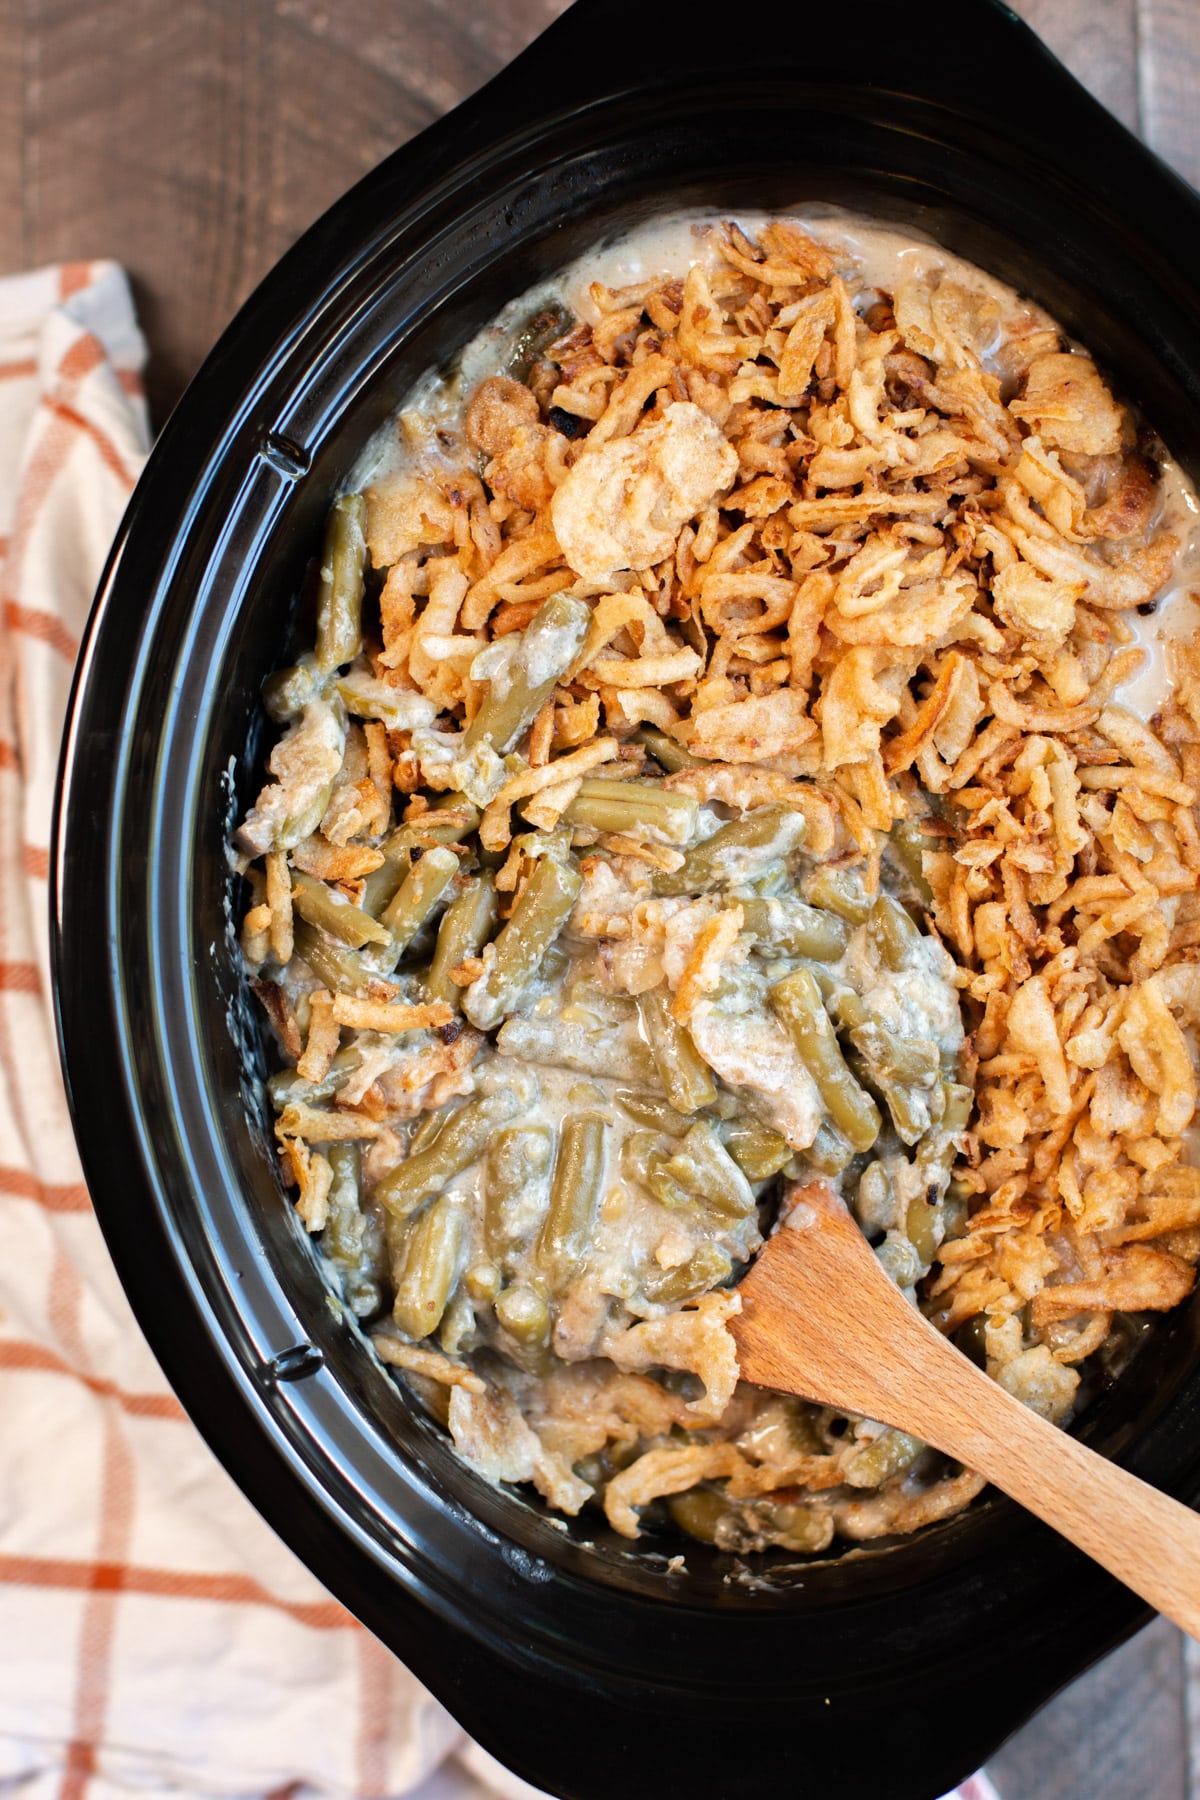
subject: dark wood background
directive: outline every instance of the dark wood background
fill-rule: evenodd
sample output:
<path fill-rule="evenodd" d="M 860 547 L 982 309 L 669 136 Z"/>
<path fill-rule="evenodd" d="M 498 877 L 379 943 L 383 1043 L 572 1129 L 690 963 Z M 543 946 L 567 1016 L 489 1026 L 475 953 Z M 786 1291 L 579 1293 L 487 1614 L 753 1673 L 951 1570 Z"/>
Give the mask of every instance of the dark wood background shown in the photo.
<path fill-rule="evenodd" d="M 149 390 L 155 420 L 162 418 L 233 311 L 275 259 L 324 208 L 382 157 L 486 80 L 562 10 L 561 0 L 0 0 L 0 274 L 57 260 L 112 256 L 128 269 L 151 350 Z M 1160 1621 L 1071 1687 L 1003 1749 L 991 1767 L 1005 1800 L 1200 1800 L 1200 1653 Z M 1013 0 L 1016 8 L 1110 109 L 1189 179 L 1200 186 L 1200 0 Z M 920 1732 L 937 1730 L 937 1696 L 931 1693 L 928 1716 L 912 1729 L 910 1749 L 919 1755 Z M 1189 1754 L 1189 1688 L 1193 1689 L 1199 1748 Z"/>

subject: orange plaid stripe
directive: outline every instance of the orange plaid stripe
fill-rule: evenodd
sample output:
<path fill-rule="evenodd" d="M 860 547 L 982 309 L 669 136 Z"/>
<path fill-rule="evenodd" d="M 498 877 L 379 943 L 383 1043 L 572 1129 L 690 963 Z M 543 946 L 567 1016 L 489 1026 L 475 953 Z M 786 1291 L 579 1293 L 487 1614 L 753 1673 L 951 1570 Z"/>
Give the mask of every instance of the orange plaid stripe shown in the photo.
<path fill-rule="evenodd" d="M 298 1623 L 319 1631 L 362 1629 L 351 1615 L 334 1600 L 315 1602 L 290 1601 L 267 1590 L 251 1577 L 241 1574 L 207 1573 L 145 1567 L 118 1561 L 108 1562 L 0 1554 L 0 1581 L 18 1582 L 35 1587 L 108 1594 L 129 1593 L 223 1604 L 250 1604 L 283 1613 Z"/>

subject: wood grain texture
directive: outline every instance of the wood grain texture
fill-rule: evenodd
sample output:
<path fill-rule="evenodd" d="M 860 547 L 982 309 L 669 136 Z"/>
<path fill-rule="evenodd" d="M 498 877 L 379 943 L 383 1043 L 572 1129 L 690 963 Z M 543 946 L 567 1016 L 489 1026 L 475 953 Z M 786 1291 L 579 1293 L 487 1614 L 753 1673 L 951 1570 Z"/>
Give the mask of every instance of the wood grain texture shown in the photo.
<path fill-rule="evenodd" d="M 468 0 L 349 0 L 336 8 L 310 0 L 113 0 L 99 6 L 82 0 L 1 0 L 7 11 L 0 40 L 0 272 L 52 260 L 112 255 L 128 269 L 152 352 L 148 383 L 153 411 L 160 420 L 236 307 L 284 250 L 337 196 L 396 147 L 489 78 L 562 9 L 557 0 L 512 0 L 482 8 Z"/>
<path fill-rule="evenodd" d="M 1142 133 L 1153 148 L 1194 185 L 1200 186 L 1200 0 L 1138 0 L 1138 54 L 1139 110 Z"/>
<path fill-rule="evenodd" d="M 1003 1800 L 1194 1800 L 1199 1789 L 1190 1785 L 1184 1715 L 1181 1640 L 1177 1629 L 1158 1620 L 1066 1689 L 992 1759 L 987 1768 Z"/>

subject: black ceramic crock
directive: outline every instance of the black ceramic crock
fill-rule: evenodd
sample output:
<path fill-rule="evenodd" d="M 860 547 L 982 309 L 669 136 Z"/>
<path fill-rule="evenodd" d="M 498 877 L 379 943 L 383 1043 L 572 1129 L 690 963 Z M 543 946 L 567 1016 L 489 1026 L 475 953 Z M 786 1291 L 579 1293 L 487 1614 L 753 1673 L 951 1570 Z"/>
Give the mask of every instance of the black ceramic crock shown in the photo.
<path fill-rule="evenodd" d="M 485 1745 L 533 1783 L 574 1800 L 608 1800 L 617 1792 L 731 1800 L 773 1792 L 930 1800 L 974 1768 L 1030 1711 L 1145 1620 L 1142 1606 L 1046 1529 L 997 1498 L 899 1545 L 806 1563 L 745 1563 L 672 1540 L 617 1540 L 588 1516 L 566 1527 L 465 1469 L 329 1307 L 320 1272 L 276 1177 L 258 1081 L 263 1061 L 230 945 L 227 825 L 253 792 L 262 745 L 259 683 L 283 659 L 297 592 L 331 492 L 419 370 L 448 356 L 506 300 L 598 239 L 670 207 L 840 203 L 922 230 L 1033 295 L 1093 349 L 1194 475 L 1200 471 L 1200 201 L 1078 87 L 1015 16 L 987 0 L 874 1 L 740 14 L 712 0 L 582 0 L 491 85 L 383 164 L 330 211 L 268 277 L 221 340 L 169 423 L 130 504 L 87 632 L 65 746 L 55 869 L 54 936 L 64 1062 L 89 1188 L 137 1317 L 192 1417 L 253 1502 L 332 1591 L 402 1657 Z M 1189 1501 L 1200 1495 L 1200 1378 L 1195 1307 L 1164 1318 L 1120 1382 L 1089 1409 L 1081 1435 L 1152 1482 Z"/>

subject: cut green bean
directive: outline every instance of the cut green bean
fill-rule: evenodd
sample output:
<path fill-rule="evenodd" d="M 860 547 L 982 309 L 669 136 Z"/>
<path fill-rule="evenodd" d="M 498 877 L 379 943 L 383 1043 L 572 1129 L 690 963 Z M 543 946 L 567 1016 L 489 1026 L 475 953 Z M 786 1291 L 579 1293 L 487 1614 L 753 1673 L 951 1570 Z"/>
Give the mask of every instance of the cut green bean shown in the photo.
<path fill-rule="evenodd" d="M 679 847 L 688 844 L 696 833 L 699 811 L 697 799 L 685 793 L 668 791 L 644 781 L 625 781 L 586 776 L 581 779 L 579 791 L 563 814 L 565 823 L 601 832 L 621 834 L 638 840 Z"/>
<path fill-rule="evenodd" d="M 688 1120 L 673 1107 L 669 1101 L 652 1094 L 619 1089 L 614 1097 L 626 1113 L 640 1125 L 673 1137 L 682 1137 L 688 1129 Z"/>
<path fill-rule="evenodd" d="M 814 1142 L 802 1154 L 804 1162 L 817 1173 L 831 1175 L 840 1174 L 852 1163 L 855 1153 L 845 1139 L 825 1120 L 819 1128 Z"/>
<path fill-rule="evenodd" d="M 378 979 L 378 971 L 367 966 L 356 952 L 346 947 L 331 943 L 309 924 L 303 921 L 295 925 L 294 955 L 304 961 L 322 984 L 333 992 L 360 993 L 374 979 Z"/>
<path fill-rule="evenodd" d="M 674 773 L 686 768 L 705 766 L 702 762 L 664 732 L 652 726 L 644 726 L 633 732 L 633 741 L 641 743 L 667 773 Z"/>
<path fill-rule="evenodd" d="M 356 1317 L 366 1317 L 377 1311 L 381 1303 L 384 1272 L 381 1235 L 377 1223 L 361 1209 L 361 1145 L 356 1142 L 328 1144 L 323 1151 L 334 1173 L 327 1202 L 328 1220 L 320 1247 L 339 1272 L 344 1300 Z"/>
<path fill-rule="evenodd" d="M 361 647 L 361 616 L 367 555 L 365 501 L 360 494 L 341 494 L 334 502 L 327 519 L 318 591 L 315 660 L 317 668 L 326 674 L 354 660 Z"/>
<path fill-rule="evenodd" d="M 337 1051 L 324 1078 L 316 1083 L 306 1083 L 293 1067 L 278 1071 L 268 1078 L 267 1084 L 272 1103 L 277 1111 L 294 1102 L 299 1101 L 309 1104 L 329 1098 L 338 1091 L 361 1066 L 362 1050 L 352 1045 Z"/>
<path fill-rule="evenodd" d="M 480 811 L 458 794 L 450 797 L 449 803 L 436 805 L 418 819 L 405 823 L 392 832 L 382 846 L 383 864 L 364 878 L 360 906 L 377 918 L 389 903 L 412 868 L 416 855 L 436 846 L 444 846 L 461 841 L 478 827 Z"/>
<path fill-rule="evenodd" d="M 545 1066 L 562 1068 L 590 1076 L 600 1072 L 610 1078 L 654 1088 L 658 1087 L 658 1068 L 648 1047 L 637 1034 L 636 1029 L 607 1028 L 561 1018 L 511 1014 L 499 1031 L 496 1044 L 503 1053 Z"/>
<path fill-rule="evenodd" d="M 933 906 L 933 892 L 924 874 L 923 854 L 936 848 L 939 840 L 924 832 L 919 823 L 912 821 L 896 821 L 889 832 L 889 853 L 892 860 L 909 880 L 923 906 Z"/>
<path fill-rule="evenodd" d="M 562 1294 L 593 1241 L 605 1176 L 607 1126 L 604 1118 L 594 1114 L 576 1114 L 564 1120 L 552 1179 L 549 1208 L 536 1244 L 534 1260 L 552 1295 Z"/>
<path fill-rule="evenodd" d="M 435 847 L 426 851 L 414 865 L 385 909 L 381 922 L 390 935 L 393 964 L 404 952 L 444 897 L 460 867 L 458 856 L 449 848 Z"/>
<path fill-rule="evenodd" d="M 643 1276 L 642 1287 L 647 1299 L 657 1304 L 676 1304 L 708 1291 L 728 1280 L 733 1268 L 733 1260 L 728 1251 L 716 1244 L 709 1243 L 701 1246 L 685 1263 L 670 1270 L 653 1269 Z"/>
<path fill-rule="evenodd" d="M 814 906 L 835 913 L 854 926 L 865 923 L 871 911 L 872 901 L 865 893 L 858 877 L 849 871 L 819 868 L 807 877 L 804 884 L 805 897 Z"/>
<path fill-rule="evenodd" d="M 550 1309 L 544 1297 L 532 1288 L 517 1284 L 501 1293 L 495 1303 L 495 1315 L 503 1330 L 524 1349 L 542 1349 L 549 1341 L 552 1319 Z"/>
<path fill-rule="evenodd" d="M 463 995 L 463 1009 L 471 1023 L 481 1030 L 493 1030 L 515 1008 L 534 979 L 545 954 L 567 920 L 583 881 L 573 862 L 553 855 L 540 856 L 512 913 L 494 941 L 489 964 Z"/>
<path fill-rule="evenodd" d="M 659 1165 L 664 1180 L 658 1184 L 666 1192 L 672 1192 L 675 1184 L 702 1200 L 707 1207 L 722 1218 L 734 1220 L 748 1216 L 756 1206 L 754 1193 L 744 1174 L 722 1143 L 714 1127 L 708 1121 L 697 1121 L 689 1130 L 673 1154 Z M 652 1190 L 661 1199 L 658 1187 L 652 1185 Z"/>
<path fill-rule="evenodd" d="M 444 1001 L 458 1009 L 463 989 L 451 979 L 451 971 L 468 958 L 476 956 L 491 936 L 498 921 L 495 882 L 492 874 L 484 872 L 469 882 L 447 908 L 439 927 L 436 945 L 424 986 L 430 999 Z"/>
<path fill-rule="evenodd" d="M 809 971 L 800 968 L 770 989 L 769 1003 L 790 1032 L 800 1054 L 815 1081 L 833 1124 L 855 1152 L 865 1151 L 876 1141 L 882 1122 L 878 1109 L 847 1067 L 815 979 Z"/>
<path fill-rule="evenodd" d="M 792 1148 L 781 1134 L 754 1120 L 740 1119 L 728 1124 L 723 1133 L 726 1147 L 735 1162 L 751 1182 L 767 1180 L 780 1172 L 792 1158 Z"/>
<path fill-rule="evenodd" d="M 295 664 L 272 675 L 263 685 L 262 694 L 264 708 L 275 723 L 286 724 L 297 718 L 311 701 L 326 698 L 329 678 L 318 669 L 313 654 L 305 653 Z"/>
<path fill-rule="evenodd" d="M 642 1027 L 669 1102 L 679 1113 L 690 1114 L 712 1104 L 718 1094 L 711 1071 L 700 1055 L 687 1029 L 673 1017 L 669 989 L 661 985 L 640 995 L 638 1001 Z"/>
<path fill-rule="evenodd" d="M 433 1144 L 442 1128 L 453 1114 L 452 1107 L 445 1107 L 422 1114 L 415 1125 L 408 1140 L 408 1153 L 410 1157 L 427 1148 Z"/>
<path fill-rule="evenodd" d="M 915 1250 L 924 1268 L 928 1268 L 932 1263 L 942 1239 L 943 1218 L 936 1202 L 931 1203 L 925 1194 L 919 1194 L 913 1196 L 908 1205 L 905 1217 L 905 1233 Z"/>
<path fill-rule="evenodd" d="M 921 938 L 918 928 L 903 907 L 888 895 L 881 894 L 874 900 L 868 922 L 870 934 L 886 967 L 895 973 L 910 967 Z"/>
<path fill-rule="evenodd" d="M 755 936 L 757 946 L 824 962 L 838 961 L 846 949 L 848 934 L 845 922 L 835 913 L 818 909 L 791 897 L 756 898 L 739 898 L 744 917 L 744 928 Z"/>
<path fill-rule="evenodd" d="M 446 1184 L 481 1155 L 494 1129 L 510 1120 L 519 1109 L 519 1101 L 512 1092 L 503 1090 L 473 1099 L 451 1116 L 430 1146 L 408 1157 L 376 1186 L 375 1197 L 395 1216 L 404 1218 L 445 1188 Z"/>
<path fill-rule="evenodd" d="M 806 828 L 803 814 L 781 807 L 771 806 L 754 810 L 742 818 L 730 821 L 687 852 L 683 865 L 675 871 L 662 871 L 654 876 L 654 892 L 664 897 L 701 893 L 748 880 L 771 862 L 781 860 L 801 844 Z"/>
<path fill-rule="evenodd" d="M 850 1041 L 865 1059 L 879 1085 L 885 1087 L 897 1083 L 914 1083 L 923 1088 L 933 1087 L 939 1078 L 940 1057 L 937 1045 L 918 1038 L 904 1039 L 875 1021 L 867 1020 L 850 1031 Z"/>
<path fill-rule="evenodd" d="M 321 929 L 353 949 L 361 949 L 366 943 L 387 944 L 390 936 L 385 928 L 355 905 L 339 900 L 326 884 L 300 871 L 292 871 L 292 899 L 295 912 L 312 925 Z"/>
<path fill-rule="evenodd" d="M 527 1216 L 536 1215 L 537 1205 L 548 1178 L 554 1154 L 554 1137 L 547 1125 L 513 1126 L 494 1133 L 487 1151 L 483 1221 L 484 1239 L 490 1256 L 504 1267 L 509 1252 L 523 1238 L 522 1226 Z"/>
<path fill-rule="evenodd" d="M 495 666 L 488 669 L 490 689 L 465 735 L 464 748 L 468 752 L 486 742 L 501 756 L 511 750 L 573 663 L 587 635 L 592 612 L 584 601 L 560 592 L 547 598 L 524 631 L 499 639 L 481 655 Z"/>
<path fill-rule="evenodd" d="M 876 1489 L 889 1479 L 912 1465 L 926 1447 L 922 1441 L 897 1430 L 888 1429 L 868 1442 L 856 1444 L 843 1460 L 840 1469 L 847 1484 L 856 1489 Z"/>
<path fill-rule="evenodd" d="M 398 1271 L 393 1313 L 396 1324 L 408 1337 L 418 1342 L 438 1329 L 461 1272 L 467 1245 L 467 1225 L 460 1207 L 447 1198 L 433 1204 L 411 1229 L 402 1268 Z"/>
<path fill-rule="evenodd" d="M 494 1262 L 482 1261 L 468 1268 L 464 1277 L 464 1286 L 471 1299 L 481 1305 L 492 1305 L 501 1293 L 503 1286 L 503 1277 L 500 1269 Z"/>

